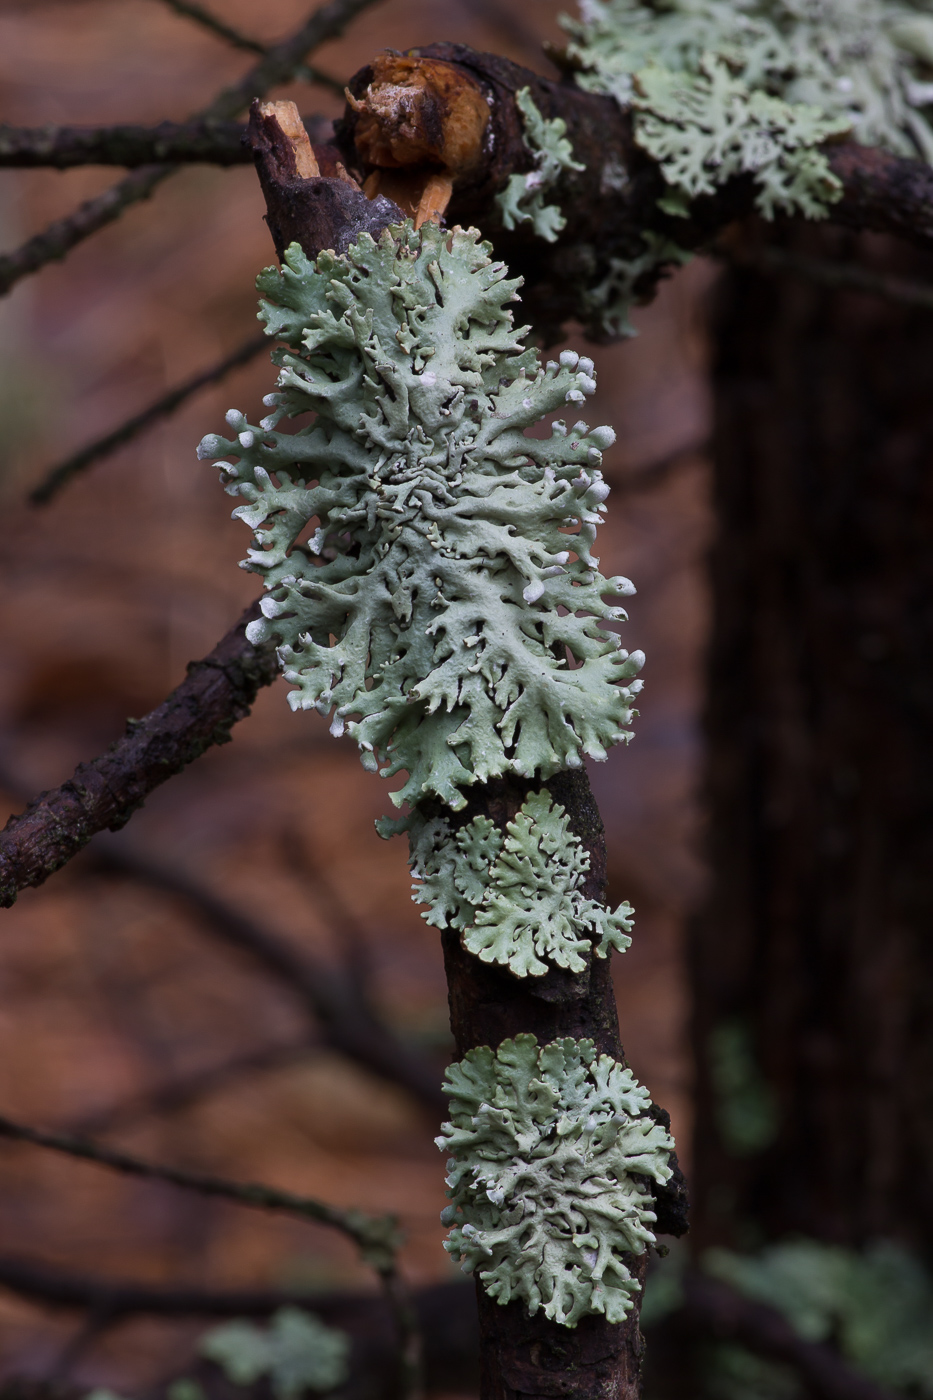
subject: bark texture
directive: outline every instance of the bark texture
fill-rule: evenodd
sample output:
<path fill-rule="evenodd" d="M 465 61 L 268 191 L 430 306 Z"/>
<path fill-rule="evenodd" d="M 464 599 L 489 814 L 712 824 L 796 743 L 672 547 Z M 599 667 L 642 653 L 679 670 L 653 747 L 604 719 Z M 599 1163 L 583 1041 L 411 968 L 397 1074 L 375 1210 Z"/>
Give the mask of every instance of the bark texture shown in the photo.
<path fill-rule="evenodd" d="M 700 1071 L 695 1173 L 698 1244 L 739 1237 L 743 1222 L 753 1221 L 766 1239 L 797 1233 L 855 1245 L 885 1235 L 928 1250 L 933 1246 L 933 1025 L 928 1010 L 933 971 L 933 670 L 933 402 L 929 387 L 933 326 L 929 312 L 787 279 L 734 269 L 721 283 L 717 319 L 715 495 L 720 530 L 712 561 L 714 613 L 706 720 L 712 889 L 691 941 L 696 1049 Z M 825 257 L 858 254 L 871 265 L 930 281 L 933 259 L 881 241 L 800 228 L 784 236 L 793 251 Z M 734 1131 L 743 1096 L 759 1128 L 742 1146 Z"/>

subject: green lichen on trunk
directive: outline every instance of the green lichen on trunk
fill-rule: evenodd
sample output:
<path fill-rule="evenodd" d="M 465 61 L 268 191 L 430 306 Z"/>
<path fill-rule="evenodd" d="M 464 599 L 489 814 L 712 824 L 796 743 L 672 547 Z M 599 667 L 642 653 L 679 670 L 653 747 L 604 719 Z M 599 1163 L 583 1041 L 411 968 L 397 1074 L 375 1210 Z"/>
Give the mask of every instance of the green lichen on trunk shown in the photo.
<path fill-rule="evenodd" d="M 591 861 L 581 842 L 572 834 L 564 808 L 543 791 L 529 795 L 503 835 L 485 815 L 476 817 L 453 834 L 445 817 L 426 820 L 414 814 L 409 825 L 415 883 L 413 899 L 429 906 L 423 917 L 435 927 L 461 929 L 463 947 L 483 960 L 505 966 L 518 977 L 543 976 L 552 965 L 581 973 L 591 952 L 605 959 L 611 947 L 623 953 L 630 944 L 632 906 L 625 902 L 614 912 L 583 895 L 582 886 Z"/>
<path fill-rule="evenodd" d="M 446 1086 L 451 1096 L 451 1117 L 437 1142 L 448 1153 L 448 1195 L 453 1199 L 442 1218 L 452 1228 L 446 1247 L 467 1272 L 477 1271 L 488 1294 L 503 1304 L 520 1298 L 533 1316 L 541 1307 L 547 1317 L 571 1328 L 587 1313 L 603 1313 L 611 1323 L 625 1318 L 640 1287 L 625 1257 L 642 1255 L 655 1238 L 650 1227 L 656 1219 L 649 1182 L 663 1184 L 671 1178 L 669 1159 L 674 1144 L 668 1132 L 648 1116 L 650 1097 L 628 1069 L 606 1055 L 598 1056 L 592 1041 L 563 1039 L 541 1048 L 533 1035 L 521 1035 L 493 1050 L 480 1046 L 448 1070 Z"/>

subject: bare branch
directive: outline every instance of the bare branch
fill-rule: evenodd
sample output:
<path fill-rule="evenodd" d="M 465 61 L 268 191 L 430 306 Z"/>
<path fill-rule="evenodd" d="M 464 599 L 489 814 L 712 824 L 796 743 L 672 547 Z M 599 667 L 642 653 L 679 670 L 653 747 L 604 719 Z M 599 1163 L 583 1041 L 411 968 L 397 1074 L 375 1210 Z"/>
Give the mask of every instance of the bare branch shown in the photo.
<path fill-rule="evenodd" d="M 747 1298 L 730 1286 L 692 1269 L 683 1277 L 684 1311 L 688 1319 L 702 1329 L 702 1335 L 739 1342 L 757 1354 L 790 1365 L 804 1381 L 815 1400 L 894 1400 L 894 1395 L 859 1371 L 830 1346 L 805 1340 L 797 1333 L 783 1314 L 771 1307 Z"/>
<path fill-rule="evenodd" d="M 181 16 L 191 19 L 237 49 L 262 56 L 269 52 L 268 47 L 260 42 L 249 38 L 193 0 L 163 0 L 164 4 Z M 305 63 L 296 68 L 294 76 L 302 78 L 310 83 L 325 87 L 339 96 L 343 95 L 345 84 L 312 65 Z"/>
<path fill-rule="evenodd" d="M 126 735 L 101 756 L 79 766 L 71 780 L 35 799 L 20 816 L 11 817 L 0 837 L 0 907 L 10 906 L 22 888 L 37 886 L 79 852 L 98 831 L 120 829 L 154 789 L 213 745 L 228 742 L 233 724 L 246 717 L 259 689 L 277 678 L 278 663 L 272 646 L 253 647 L 245 638 L 245 626 L 260 613 L 255 603 L 205 658 L 189 665 L 187 677 L 162 704 L 141 720 L 129 720 Z"/>
<path fill-rule="evenodd" d="M 163 395 L 148 406 L 111 431 L 51 468 L 40 483 L 30 491 L 28 499 L 32 505 L 48 504 L 70 480 L 90 466 L 107 457 L 160 420 L 170 415 L 200 390 L 223 379 L 233 370 L 249 362 L 271 343 L 266 335 L 258 335 L 251 338 L 218 363 L 202 371 Z"/>
<path fill-rule="evenodd" d="M 326 1321 L 354 1335 L 353 1370 L 357 1382 L 351 1393 L 358 1398 L 384 1394 L 393 1341 L 379 1297 L 363 1293 L 308 1293 L 300 1290 L 250 1289 L 204 1289 L 182 1285 L 165 1286 L 82 1275 L 25 1259 L 0 1256 L 0 1286 L 41 1306 L 89 1311 L 112 1323 L 132 1316 L 205 1317 L 269 1316 L 284 1306 L 309 1306 Z M 475 1291 L 472 1282 L 465 1280 L 419 1288 L 412 1301 L 425 1336 L 427 1368 L 432 1394 L 478 1389 Z"/>
<path fill-rule="evenodd" d="M 289 1043 L 273 1044 L 236 1055 L 215 1065 L 170 1079 L 147 1090 L 128 1097 L 109 1106 L 86 1114 L 68 1124 L 65 1130 L 76 1135 L 101 1135 L 151 1117 L 167 1115 L 186 1109 L 204 1098 L 249 1075 L 271 1072 L 299 1062 L 320 1051 L 321 1041 L 306 1036 Z"/>
<path fill-rule="evenodd" d="M 119 1173 L 163 1182 L 203 1195 L 328 1226 L 344 1234 L 356 1244 L 367 1261 L 381 1273 L 394 1270 L 394 1255 L 399 1242 L 398 1228 L 394 1217 L 368 1215 L 355 1209 L 343 1210 L 320 1201 L 259 1183 L 240 1183 L 211 1175 L 153 1163 L 83 1138 L 40 1130 L 0 1115 L 0 1137 L 22 1142 L 93 1163 Z"/>
<path fill-rule="evenodd" d="M 163 4 L 180 16 L 191 19 L 235 48 L 261 56 L 267 54 L 267 46 L 243 34 L 232 26 L 215 16 L 203 6 L 191 0 L 162 0 Z"/>
<path fill-rule="evenodd" d="M 407 1049 L 381 1020 L 351 979 L 290 944 L 180 870 L 163 866 L 128 848 L 124 843 L 109 840 L 96 843 L 92 852 L 97 862 L 118 873 L 124 873 L 163 891 L 181 896 L 193 906 L 211 933 L 225 944 L 246 954 L 301 1002 L 304 1011 L 311 1014 L 323 1029 L 327 1044 L 383 1079 L 406 1088 L 437 1120 L 447 1112 L 447 1102 L 441 1091 L 437 1071 Z"/>
<path fill-rule="evenodd" d="M 20 127 L 0 124 L 0 168 L 30 168 L 45 167 L 63 169 L 95 164 L 131 168 L 154 163 L 208 163 L 224 166 L 250 164 L 253 157 L 245 141 L 247 130 L 245 122 L 196 119 L 182 123 L 165 121 L 153 126 L 126 124 L 99 126 L 48 125 L 41 127 Z M 313 144 L 325 144 L 333 139 L 332 119 L 317 115 L 308 115 L 302 118 Z"/>
<path fill-rule="evenodd" d="M 96 198 L 84 202 L 72 215 L 56 221 L 45 230 L 26 241 L 17 251 L 0 257 L 0 295 L 5 294 L 23 277 L 64 256 L 86 238 L 115 220 L 130 206 L 150 196 L 156 187 L 177 169 L 172 163 L 141 167 Z M 310 50 L 341 33 L 349 21 L 377 0 L 331 0 L 314 12 L 293 35 L 267 50 L 262 58 L 234 85 L 222 91 L 192 120 L 211 121 L 229 120 L 272 87 L 291 78 Z"/>
<path fill-rule="evenodd" d="M 0 295 L 5 294 L 23 277 L 38 270 L 50 262 L 62 259 L 80 242 L 117 219 L 132 205 L 149 197 L 160 183 L 175 171 L 172 165 L 148 165 L 135 171 L 99 196 L 83 202 L 75 212 L 50 224 L 45 230 L 29 239 L 14 252 L 0 256 Z"/>

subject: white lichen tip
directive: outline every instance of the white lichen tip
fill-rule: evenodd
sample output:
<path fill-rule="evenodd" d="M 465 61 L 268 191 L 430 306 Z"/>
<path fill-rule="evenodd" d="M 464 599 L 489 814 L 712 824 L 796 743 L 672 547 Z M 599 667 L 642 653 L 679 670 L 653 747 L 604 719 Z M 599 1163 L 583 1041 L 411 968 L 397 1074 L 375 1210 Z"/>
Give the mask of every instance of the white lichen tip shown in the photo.
<path fill-rule="evenodd" d="M 449 1157 L 447 1183 L 451 1204 L 440 1217 L 451 1229 L 445 1247 L 466 1272 L 476 1272 L 488 1294 L 502 1304 L 519 1299 L 533 1316 L 541 1308 L 549 1319 L 571 1328 L 589 1313 L 603 1314 L 613 1324 L 624 1319 L 640 1286 L 626 1262 L 626 1255 L 641 1255 L 655 1239 L 651 1228 L 656 1218 L 650 1183 L 663 1184 L 671 1178 L 672 1137 L 650 1117 L 651 1097 L 627 1069 L 607 1055 L 597 1055 L 593 1041 L 565 1039 L 540 1048 L 534 1035 L 520 1035 L 493 1050 L 479 1046 L 449 1068 L 444 1085 L 451 1099 L 451 1121 L 445 1124 L 436 1145 Z"/>

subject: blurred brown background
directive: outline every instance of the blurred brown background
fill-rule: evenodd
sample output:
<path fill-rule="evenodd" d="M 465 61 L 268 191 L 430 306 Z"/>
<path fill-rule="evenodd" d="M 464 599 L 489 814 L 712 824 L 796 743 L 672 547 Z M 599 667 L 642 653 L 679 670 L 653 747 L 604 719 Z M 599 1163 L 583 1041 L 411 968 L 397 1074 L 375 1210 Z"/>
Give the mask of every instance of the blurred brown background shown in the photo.
<path fill-rule="evenodd" d="M 273 375 L 265 354 L 75 481 L 44 511 L 23 504 L 42 471 L 254 333 L 254 275 L 273 258 L 253 169 L 193 166 L 174 176 L 153 197 L 0 302 L 0 487 L 3 504 L 0 785 L 10 813 L 104 747 L 181 680 L 187 660 L 205 654 L 257 592 L 257 579 L 236 569 L 248 537 L 194 446 L 234 405 L 255 418 Z M 414 1283 L 450 1278 L 455 1268 L 441 1249 L 442 1168 L 429 1116 L 406 1095 L 316 1044 L 317 1031 L 288 985 L 222 945 L 190 900 L 84 857 L 4 913 L 0 961 L 0 1111 L 36 1124 L 86 1130 L 152 1158 L 273 1183 L 342 1203 L 398 1212 L 409 1234 L 403 1262 Z M 612 898 L 629 898 L 638 910 L 633 949 L 614 965 L 624 1042 L 635 1073 L 671 1112 L 681 1148 L 690 1148 L 682 928 L 700 893 L 695 802 L 699 674 L 706 624 L 703 559 L 709 533 L 704 448 L 709 421 L 701 308 L 713 273 L 696 262 L 635 317 L 640 338 L 593 354 L 600 388 L 591 413 L 620 433 L 605 465 L 614 489 L 600 551 L 606 573 L 623 572 L 637 583 L 624 642 L 647 652 L 646 689 L 633 743 L 591 773 L 608 831 Z M 278 682 L 224 746 L 160 789 L 115 843 L 227 900 L 287 942 L 363 974 L 386 1021 L 442 1070 L 448 1052 L 445 989 L 438 939 L 410 902 L 404 843 L 379 841 L 371 823 L 387 806 L 387 792 L 316 714 L 292 715 Z M 9 1144 L 0 1149 L 0 1252 L 106 1276 L 202 1285 L 370 1287 L 369 1277 L 340 1238 Z M 155 0 L 7 1 L 0 6 L 1 120 L 25 125 L 183 119 L 252 62 Z M 0 1375 L 138 1390 L 183 1367 L 202 1324 L 132 1320 L 71 1357 L 76 1315 L 44 1311 L 0 1289 Z M 554 0 L 383 0 L 314 59 L 342 80 L 381 49 L 448 39 L 495 51 L 550 74 L 539 41 L 560 37 Z M 1 172 L 0 243 L 8 249 L 117 180 L 119 170 Z M 224 0 L 214 11 L 265 43 L 291 32 L 309 8 L 298 0 Z M 304 112 L 335 116 L 342 105 L 329 91 L 296 85 L 286 91 Z"/>

